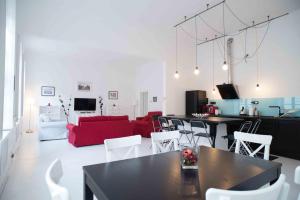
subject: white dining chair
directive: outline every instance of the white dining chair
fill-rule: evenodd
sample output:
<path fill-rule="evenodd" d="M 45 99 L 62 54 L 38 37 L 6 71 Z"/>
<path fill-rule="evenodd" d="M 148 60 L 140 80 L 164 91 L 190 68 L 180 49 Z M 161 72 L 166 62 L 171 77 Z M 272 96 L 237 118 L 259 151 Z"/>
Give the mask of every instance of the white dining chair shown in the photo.
<path fill-rule="evenodd" d="M 51 163 L 46 172 L 45 178 L 46 180 L 51 197 L 52 200 L 70 200 L 70 198 L 68 190 L 64 187 L 58 184 L 60 180 L 63 175 L 62 165 L 60 160 L 58 159 L 57 159 Z"/>
<path fill-rule="evenodd" d="M 287 200 L 288 195 L 290 186 L 285 181 L 286 178 L 285 175 L 281 174 L 278 180 L 272 185 L 262 189 L 246 191 L 236 191 L 226 190 L 211 188 L 207 190 L 206 195 L 206 200 Z"/>
<path fill-rule="evenodd" d="M 179 142 L 180 134 L 178 130 L 176 131 L 157 132 L 155 132 L 151 133 L 152 147 L 152 153 L 155 154 L 168 152 L 174 150 L 179 150 Z M 164 146 L 163 144 L 165 143 L 166 145 Z M 165 141 L 168 141 L 166 144 Z"/>
<path fill-rule="evenodd" d="M 135 135 L 133 136 L 123 137 L 119 138 L 109 139 L 104 140 L 106 154 L 106 158 L 107 162 L 110 162 L 114 160 L 124 160 L 125 159 L 132 158 L 132 156 L 130 155 L 134 154 L 134 157 L 138 157 L 139 156 L 138 149 L 138 145 L 142 144 L 141 143 L 141 136 L 139 135 Z M 114 159 L 113 158 L 113 151 L 120 149 L 122 149 L 123 148 L 127 148 L 127 151 L 121 157 L 114 154 Z"/>
<path fill-rule="evenodd" d="M 300 184 L 300 166 L 298 166 L 295 170 L 295 176 L 294 180 L 296 184 Z M 300 200 L 300 191 L 298 195 L 298 200 Z"/>
<path fill-rule="evenodd" d="M 270 148 L 270 147 L 272 140 L 272 136 L 270 135 L 264 135 L 252 134 L 241 132 L 234 132 L 234 137 L 236 141 L 235 153 L 239 154 L 241 152 L 241 148 L 243 148 L 250 157 L 255 157 L 259 151 L 263 149 L 264 147 L 264 157 L 262 157 L 266 160 L 269 160 Z M 253 143 L 260 144 L 260 146 L 254 150 L 253 151 L 250 147 L 249 149 L 249 143 Z"/>

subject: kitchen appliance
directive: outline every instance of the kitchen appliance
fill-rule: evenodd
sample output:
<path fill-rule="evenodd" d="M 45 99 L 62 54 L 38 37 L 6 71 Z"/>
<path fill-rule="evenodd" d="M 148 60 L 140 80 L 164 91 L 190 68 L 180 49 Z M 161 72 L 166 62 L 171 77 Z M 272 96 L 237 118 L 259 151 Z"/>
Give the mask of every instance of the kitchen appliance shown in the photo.
<path fill-rule="evenodd" d="M 186 115 L 191 115 L 194 113 L 205 113 L 205 109 L 204 109 L 206 104 L 208 103 L 208 99 L 206 97 L 206 91 L 196 90 L 192 91 L 186 91 Z"/>
<path fill-rule="evenodd" d="M 205 106 L 206 113 L 211 114 L 209 115 L 214 115 L 219 114 L 219 111 L 217 105 L 216 107 L 216 102 L 209 102 L 211 103 Z"/>
<path fill-rule="evenodd" d="M 217 87 L 222 98 L 223 99 L 239 99 L 239 97 L 236 89 L 234 85 L 232 84 L 223 84 L 221 85 L 217 85 Z"/>

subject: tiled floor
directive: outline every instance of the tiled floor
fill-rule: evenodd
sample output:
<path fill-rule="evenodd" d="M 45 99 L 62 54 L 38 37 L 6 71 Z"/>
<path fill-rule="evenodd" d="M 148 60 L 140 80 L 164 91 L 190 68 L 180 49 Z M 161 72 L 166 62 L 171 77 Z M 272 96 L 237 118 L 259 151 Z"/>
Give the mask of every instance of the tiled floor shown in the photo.
<path fill-rule="evenodd" d="M 23 136 L 22 144 L 15 158 L 15 161 L 11 171 L 10 176 L 5 189 L 0 199 L 3 200 L 45 200 L 50 199 L 44 178 L 45 171 L 49 165 L 55 158 L 59 158 L 62 160 L 64 172 L 64 176 L 61 183 L 71 191 L 72 200 L 78 200 L 82 199 L 83 187 L 82 171 L 81 167 L 86 165 L 105 162 L 105 155 L 104 146 L 100 145 L 78 148 L 76 148 L 71 145 L 65 140 L 60 140 L 43 142 L 39 142 L 36 134 L 28 134 Z M 294 170 L 297 165 L 300 165 L 300 161 L 284 158 L 280 158 L 276 161 L 283 162 L 283 172 L 287 175 L 289 184 L 291 182 L 291 191 L 289 200 L 295 200 L 298 192 L 300 190 L 300 186 L 293 184 L 293 180 Z M 146 155 L 151 154 L 150 143 L 150 139 L 143 139 L 140 151 L 141 155 Z M 220 143 L 223 139 L 218 138 L 217 146 L 224 146 L 225 143 Z"/>

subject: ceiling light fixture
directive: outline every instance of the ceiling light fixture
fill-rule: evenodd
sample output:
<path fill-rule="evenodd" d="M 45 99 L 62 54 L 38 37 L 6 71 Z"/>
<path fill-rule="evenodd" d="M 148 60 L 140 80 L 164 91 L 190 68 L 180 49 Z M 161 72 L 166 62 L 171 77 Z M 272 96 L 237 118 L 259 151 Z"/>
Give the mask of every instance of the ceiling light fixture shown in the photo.
<path fill-rule="evenodd" d="M 196 38 L 195 47 L 195 66 L 194 73 L 195 75 L 199 75 L 200 71 L 198 65 L 198 57 L 197 46 L 198 38 L 197 23 L 197 17 L 195 17 L 195 40 Z"/>
<path fill-rule="evenodd" d="M 225 72 L 226 71 L 228 70 L 228 65 L 226 61 L 226 37 L 225 33 L 226 35 L 225 30 L 225 4 L 223 4 L 223 27 L 224 33 L 223 31 L 224 45 L 224 49 L 223 51 L 224 55 L 223 59 L 224 57 L 224 62 L 222 68 Z"/>
<path fill-rule="evenodd" d="M 178 70 L 178 30 L 176 26 L 176 71 L 174 75 L 175 80 L 176 79 L 179 79 L 180 76 Z"/>

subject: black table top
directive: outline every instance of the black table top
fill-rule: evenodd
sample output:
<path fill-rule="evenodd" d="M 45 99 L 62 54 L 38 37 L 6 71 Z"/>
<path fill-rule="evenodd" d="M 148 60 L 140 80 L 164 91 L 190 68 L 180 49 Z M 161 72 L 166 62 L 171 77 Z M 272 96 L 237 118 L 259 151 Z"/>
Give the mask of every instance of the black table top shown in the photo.
<path fill-rule="evenodd" d="M 200 149 L 199 170 L 182 170 L 180 164 L 180 152 L 172 152 L 156 155 L 147 156 L 138 158 L 101 164 L 87 166 L 83 167 L 84 173 L 88 182 L 93 186 L 96 197 L 103 199 L 115 200 L 124 199 L 137 200 L 144 199 L 148 200 L 170 199 L 174 200 L 181 199 L 205 199 L 205 192 L 210 188 L 216 188 L 238 190 L 245 190 L 256 189 L 278 178 L 280 174 L 281 164 L 276 162 L 266 161 L 261 159 L 244 156 L 225 151 L 202 146 Z"/>
<path fill-rule="evenodd" d="M 193 120 L 200 120 L 205 122 L 209 124 L 219 124 L 226 123 L 224 124 L 231 123 L 235 123 L 243 121 L 243 119 L 241 118 L 237 118 L 223 117 L 211 116 L 203 118 L 199 118 L 192 116 L 180 115 L 177 115 L 173 116 L 163 116 L 169 119 L 179 119 L 188 121 Z"/>

